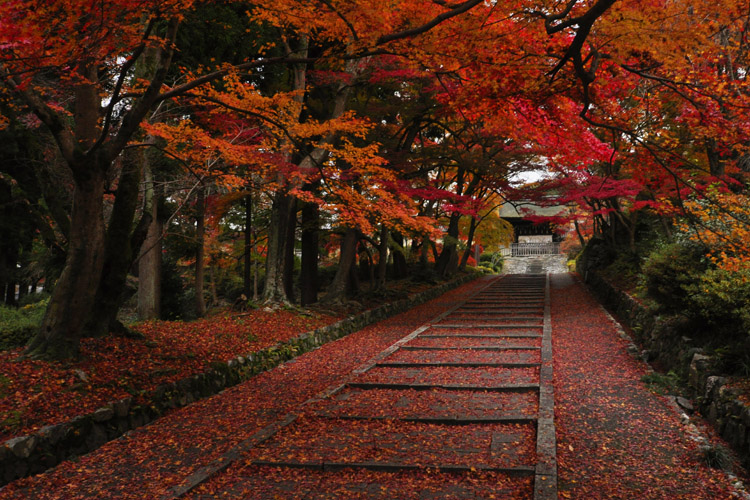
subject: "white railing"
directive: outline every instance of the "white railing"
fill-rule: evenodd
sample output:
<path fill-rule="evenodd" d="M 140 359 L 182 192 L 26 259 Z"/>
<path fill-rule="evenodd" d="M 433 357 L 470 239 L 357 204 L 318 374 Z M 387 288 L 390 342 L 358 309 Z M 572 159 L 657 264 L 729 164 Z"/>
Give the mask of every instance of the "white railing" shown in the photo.
<path fill-rule="evenodd" d="M 519 256 L 550 255 L 559 254 L 560 248 L 560 242 L 545 242 L 543 243 L 512 243 L 510 247 L 503 248 L 499 251 L 503 257 Z"/>

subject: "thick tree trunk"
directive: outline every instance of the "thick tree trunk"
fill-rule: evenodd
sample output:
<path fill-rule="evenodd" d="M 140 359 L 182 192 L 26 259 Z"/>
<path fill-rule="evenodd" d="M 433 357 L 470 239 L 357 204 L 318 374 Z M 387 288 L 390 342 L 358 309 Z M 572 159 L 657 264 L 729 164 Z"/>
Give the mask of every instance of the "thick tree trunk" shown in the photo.
<path fill-rule="evenodd" d="M 197 188 L 196 217 L 196 236 L 195 289 L 195 305 L 196 313 L 199 317 L 203 317 L 206 312 L 206 308 L 204 296 L 204 273 L 205 269 L 204 260 L 205 219 L 205 193 L 204 186 L 202 185 Z"/>
<path fill-rule="evenodd" d="M 68 251 L 64 268 L 54 289 L 39 331 L 29 342 L 26 352 L 32 358 L 62 359 L 76 357 L 79 349 L 79 340 L 85 323 L 90 319 L 105 260 L 105 231 L 103 217 L 103 197 L 105 189 L 104 169 L 95 164 L 89 170 L 77 176 L 71 218 L 71 227 Z"/>
<path fill-rule="evenodd" d="M 319 236 L 320 226 L 319 208 L 317 204 L 308 202 L 302 207 L 301 216 L 301 224 L 302 228 L 301 239 L 301 268 L 300 277 L 301 305 L 308 305 L 317 302 L 318 285 Z"/>
<path fill-rule="evenodd" d="M 395 247 L 392 252 L 393 260 L 393 273 L 395 279 L 401 279 L 408 276 L 408 267 L 403 247 L 404 243 L 403 236 L 399 233 L 392 233 L 392 239 Z"/>
<path fill-rule="evenodd" d="M 458 266 L 458 256 L 457 245 L 459 233 L 459 227 L 460 213 L 455 212 L 451 214 L 447 235 L 444 239 L 443 249 L 436 263 L 436 272 L 442 276 L 448 276 L 454 273 Z"/>
<path fill-rule="evenodd" d="M 139 282 L 137 307 L 139 320 L 158 319 L 161 314 L 161 282 L 163 221 L 159 212 L 161 193 L 157 194 L 150 168 L 146 165 L 145 174 L 145 211 L 151 213 L 151 219 L 145 239 L 141 247 L 138 262 L 138 274 Z"/>
<path fill-rule="evenodd" d="M 278 191 L 274 196 L 272 207 L 267 249 L 265 285 L 263 295 L 263 302 L 271 304 L 291 304 L 286 292 L 285 281 L 286 257 L 288 251 L 288 228 L 294 215 L 293 210 L 295 199 L 284 191 Z"/>
<path fill-rule="evenodd" d="M 105 236 L 105 260 L 101 279 L 96 295 L 94 308 L 81 336 L 100 337 L 112 332 L 120 334 L 128 334 L 127 330 L 117 319 L 117 313 L 128 296 L 126 288 L 127 276 L 136 257 L 135 252 L 140 248 L 151 220 L 151 214 L 145 213 L 136 230 L 131 232 L 138 202 L 142 165 L 141 159 L 126 155 L 126 161 L 122 169 L 114 204 Z M 130 294 L 136 291 L 131 289 Z"/>
<path fill-rule="evenodd" d="M 326 294 L 322 300 L 322 302 L 328 303 L 341 301 L 345 298 L 347 286 L 350 276 L 351 270 L 355 261 L 357 241 L 358 239 L 356 229 L 347 229 L 341 244 L 340 258 L 336 274 Z"/>

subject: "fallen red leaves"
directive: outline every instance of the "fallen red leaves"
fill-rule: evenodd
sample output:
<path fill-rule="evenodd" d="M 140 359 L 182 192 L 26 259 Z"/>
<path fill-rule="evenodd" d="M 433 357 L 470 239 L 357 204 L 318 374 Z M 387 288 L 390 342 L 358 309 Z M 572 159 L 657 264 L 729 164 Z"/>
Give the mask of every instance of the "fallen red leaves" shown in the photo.
<path fill-rule="evenodd" d="M 500 368 L 492 367 L 472 368 L 440 367 L 395 367 L 382 368 L 377 367 L 368 371 L 356 381 L 358 382 L 381 383 L 473 386 L 492 387 L 507 384 L 522 384 L 539 383 L 539 368 Z"/>
<path fill-rule="evenodd" d="M 318 393 L 321 389 L 341 382 L 348 373 L 432 317 L 454 305 L 454 301 L 484 284 L 478 279 L 426 304 L 335 341 L 217 395 L 173 412 L 169 416 L 111 442 L 75 461 L 64 462 L 53 469 L 37 476 L 16 481 L 0 490 L 0 499 L 72 500 L 98 498 L 115 498 L 125 500 L 159 498 L 171 488 L 239 443 Z M 495 483 L 492 475 L 469 475 L 455 478 L 455 483 L 475 491 L 473 484 L 497 485 L 496 492 L 501 499 L 503 487 L 515 488 L 520 483 L 528 484 L 528 479 L 514 478 L 513 482 L 500 479 Z M 216 481 L 232 481 L 245 471 L 231 468 L 228 472 L 219 476 Z M 275 498 L 260 493 L 249 498 Z M 278 498 L 293 498 L 296 493 L 282 494 Z M 206 488 L 219 487 L 220 483 L 211 481 Z M 369 472 L 361 471 L 354 476 L 368 477 Z M 328 498 L 357 498 L 343 495 Z M 426 484 L 435 484 L 425 475 Z M 387 488 L 397 488 L 392 482 Z M 298 471 L 285 471 L 289 475 Z"/>
<path fill-rule="evenodd" d="M 0 353 L 0 372 L 4 376 L 0 391 L 0 441 L 34 431 L 46 425 L 55 424 L 92 411 L 112 401 L 132 396 L 139 398 L 163 383 L 175 381 L 206 370 L 212 362 L 226 361 L 236 356 L 252 353 L 305 332 L 336 321 L 338 317 L 327 315 L 305 316 L 286 310 L 256 310 L 243 315 L 224 313 L 192 322 L 152 321 L 139 324 L 134 328 L 144 335 L 145 339 L 106 338 L 81 340 L 81 361 L 66 364 L 24 360 L 19 361 L 20 349 Z"/>
<path fill-rule="evenodd" d="M 482 347 L 541 347 L 541 337 L 537 338 L 502 338 L 504 339 L 475 337 L 469 338 L 441 338 L 420 336 L 408 343 L 409 347 L 430 347 L 453 348 Z"/>
<path fill-rule="evenodd" d="M 513 392 L 488 392 L 433 390 L 347 389 L 337 394 L 331 399 L 309 405 L 307 411 L 311 413 L 322 413 L 330 417 L 404 418 L 427 417 L 448 419 L 496 418 L 512 415 L 517 416 L 536 416 L 538 409 L 538 395 L 535 391 Z"/>
<path fill-rule="evenodd" d="M 677 414 L 667 405 L 664 399 L 649 392 L 640 379 L 647 367 L 627 354 L 625 342 L 618 336 L 613 325 L 591 296 L 579 285 L 567 277 L 553 277 L 552 304 L 552 326 L 553 332 L 555 408 L 557 434 L 559 493 L 560 498 L 587 499 L 722 499 L 733 498 L 726 476 L 722 472 L 710 469 L 700 462 L 697 446 L 682 428 Z"/>
<path fill-rule="evenodd" d="M 454 349 L 448 350 L 410 350 L 400 349 L 388 358 L 387 362 L 398 363 L 460 363 L 464 362 L 485 363 L 539 363 L 541 358 L 539 350 L 518 350 L 506 351 L 484 350 Z"/>
<path fill-rule="evenodd" d="M 284 429 L 268 441 L 250 451 L 246 460 L 255 461 L 315 464 L 320 462 L 331 463 L 376 463 L 400 466 L 409 465 L 424 467 L 455 466 L 474 467 L 514 467 L 536 463 L 534 429 L 532 424 L 492 424 L 451 426 L 393 420 L 370 420 L 352 421 L 301 417 L 295 423 Z"/>
<path fill-rule="evenodd" d="M 430 471 L 380 472 L 358 469 L 344 469 L 312 475 L 308 471 L 288 468 L 245 466 L 237 469 L 237 474 L 224 476 L 209 485 L 200 487 L 191 498 L 200 498 L 204 494 L 211 495 L 218 486 L 227 493 L 227 498 L 241 498 L 247 500 L 267 500 L 271 499 L 296 500 L 378 500 L 385 499 L 416 500 L 467 499 L 500 499 L 531 500 L 533 477 L 508 477 L 502 474 L 481 471 L 450 474 L 438 474 Z"/>

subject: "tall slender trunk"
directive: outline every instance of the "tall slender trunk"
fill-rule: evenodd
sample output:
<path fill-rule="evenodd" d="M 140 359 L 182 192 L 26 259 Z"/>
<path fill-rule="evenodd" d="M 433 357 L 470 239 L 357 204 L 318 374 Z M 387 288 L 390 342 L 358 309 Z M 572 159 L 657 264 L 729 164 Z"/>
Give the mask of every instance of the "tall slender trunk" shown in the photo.
<path fill-rule="evenodd" d="M 195 281 L 195 304 L 196 314 L 200 317 L 204 316 L 206 312 L 206 308 L 204 296 L 204 273 L 205 269 L 204 258 L 205 218 L 205 187 L 202 185 L 197 188 L 196 215 L 196 226 Z"/>
<path fill-rule="evenodd" d="M 245 297 L 250 298 L 252 295 L 252 284 L 251 280 L 253 244 L 252 243 L 252 194 L 248 194 L 244 197 L 245 219 L 244 237 L 243 280 L 243 289 Z"/>
<path fill-rule="evenodd" d="M 294 302 L 294 272 L 296 232 L 296 226 L 297 220 L 296 216 L 297 206 L 297 199 L 293 197 L 290 202 L 289 215 L 287 220 L 286 233 L 286 242 L 284 246 L 284 252 L 283 257 L 284 261 L 283 276 L 284 290 L 286 295 L 290 302 Z"/>
<path fill-rule="evenodd" d="M 300 279 L 301 305 L 308 305 L 317 302 L 318 285 L 319 236 L 320 226 L 319 208 L 317 204 L 309 202 L 302 207 L 301 216 L 301 225 L 302 229 L 301 238 L 301 264 Z"/>
<path fill-rule="evenodd" d="M 288 233 L 289 225 L 293 216 L 293 209 L 296 199 L 284 191 L 278 191 L 274 196 L 272 205 L 267 250 L 265 284 L 263 294 L 263 301 L 267 303 L 273 303 L 290 304 L 286 291 L 285 281 L 286 259 L 289 244 Z"/>
<path fill-rule="evenodd" d="M 586 245 L 586 241 L 581 231 L 579 224 L 577 220 L 574 220 L 574 225 L 577 235 L 579 239 L 579 243 L 583 249 Z"/>
<path fill-rule="evenodd" d="M 159 212 L 162 198 L 162 190 L 156 187 L 150 168 L 145 164 L 144 174 L 145 194 L 144 213 L 151 213 L 151 222 L 148 227 L 146 237 L 141 247 L 138 263 L 138 276 L 139 280 L 138 295 L 138 318 L 142 320 L 159 318 L 161 314 L 161 283 L 162 251 L 163 215 Z"/>
<path fill-rule="evenodd" d="M 467 236 L 467 244 L 460 263 L 459 268 L 462 272 L 465 270 L 468 260 L 472 250 L 473 244 L 473 240 L 475 232 L 477 225 L 477 220 L 475 217 L 471 217 L 469 232 Z M 478 257 L 476 263 L 478 266 Z"/>
<path fill-rule="evenodd" d="M 380 238 L 378 248 L 379 255 L 376 276 L 376 288 L 379 289 L 385 287 L 387 272 L 388 250 L 389 230 L 385 225 L 381 225 L 380 234 Z"/>

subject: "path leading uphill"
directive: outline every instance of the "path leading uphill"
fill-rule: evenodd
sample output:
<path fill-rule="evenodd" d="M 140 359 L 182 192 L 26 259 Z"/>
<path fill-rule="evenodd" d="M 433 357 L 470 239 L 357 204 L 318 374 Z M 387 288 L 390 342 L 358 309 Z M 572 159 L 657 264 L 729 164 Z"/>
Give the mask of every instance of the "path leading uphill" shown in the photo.
<path fill-rule="evenodd" d="M 189 498 L 460 498 L 556 498 L 556 479 L 548 289 L 545 275 L 516 275 L 490 281 L 484 288 L 417 329 L 351 373 L 343 384 L 330 388 L 287 417 L 281 425 L 271 425 L 231 452 L 234 464 L 225 473 L 211 477 L 202 486 L 185 485 L 194 489 Z"/>
<path fill-rule="evenodd" d="M 340 339 L 216 396 L 177 411 L 74 462 L 66 462 L 41 475 L 12 483 L 0 492 L 0 499 L 219 499 L 543 499 L 566 498 L 712 499 L 733 498 L 727 476 L 700 463 L 697 443 L 664 398 L 652 394 L 640 380 L 647 367 L 629 356 L 615 324 L 571 275 L 528 274 L 481 278 L 429 303 Z"/>

